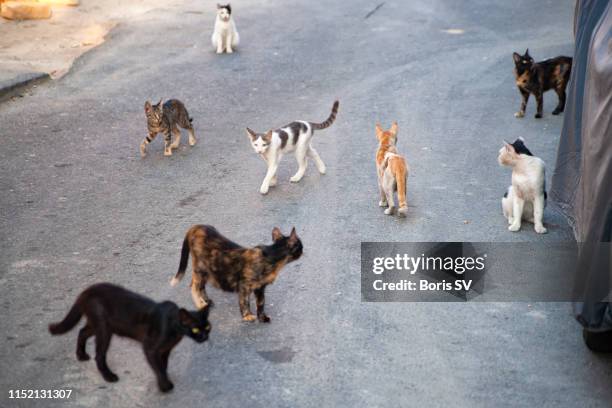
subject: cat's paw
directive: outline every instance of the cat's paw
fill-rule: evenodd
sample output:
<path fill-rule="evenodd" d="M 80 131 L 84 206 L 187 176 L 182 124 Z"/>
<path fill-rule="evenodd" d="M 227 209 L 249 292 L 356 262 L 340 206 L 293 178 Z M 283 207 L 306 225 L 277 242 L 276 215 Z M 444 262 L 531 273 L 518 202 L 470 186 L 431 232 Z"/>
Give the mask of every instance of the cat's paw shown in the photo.
<path fill-rule="evenodd" d="M 514 117 L 519 118 L 523 118 L 525 114 L 523 111 L 519 111 L 514 114 Z"/>
<path fill-rule="evenodd" d="M 547 229 L 542 225 L 535 225 L 534 228 L 537 234 L 543 234 L 547 233 Z"/>
<path fill-rule="evenodd" d="M 85 352 L 83 353 L 77 353 L 77 360 L 80 361 L 86 361 L 90 360 L 90 356 Z"/>
<path fill-rule="evenodd" d="M 216 53 L 218 54 L 222 54 L 223 52 L 223 50 L 221 49 L 217 49 Z"/>
<path fill-rule="evenodd" d="M 252 322 L 256 320 L 257 319 L 256 316 L 251 313 L 244 316 L 243 317 L 243 321 Z"/>
<path fill-rule="evenodd" d="M 228 48 L 226 52 L 229 54 L 233 53 L 233 49 L 229 48 Z"/>
<path fill-rule="evenodd" d="M 195 137 L 193 138 L 190 137 L 189 140 L 189 144 L 190 146 L 194 146 L 195 145 L 197 141 Z"/>
<path fill-rule="evenodd" d="M 394 207 L 390 207 L 386 209 L 385 208 L 384 214 L 389 215 L 393 215 L 394 211 Z"/>
<path fill-rule="evenodd" d="M 160 381 L 158 385 L 161 392 L 167 392 L 171 391 L 174 387 L 173 383 L 168 380 L 167 381 L 161 382 Z"/>
<path fill-rule="evenodd" d="M 318 170 L 320 174 L 325 175 L 326 173 L 326 167 L 324 165 L 320 167 L 319 166 Z"/>
<path fill-rule="evenodd" d="M 259 315 L 258 318 L 259 321 L 264 323 L 268 323 L 272 320 L 264 313 L 263 313 Z"/>
<path fill-rule="evenodd" d="M 398 211 L 398 216 L 401 217 L 405 217 L 407 216 L 408 208 L 406 207 L 401 207 Z"/>
<path fill-rule="evenodd" d="M 534 117 L 537 119 L 539 119 L 543 117 L 544 116 L 540 113 L 536 113 Z"/>
<path fill-rule="evenodd" d="M 167 156 L 172 156 L 172 152 L 171 148 L 164 151 L 164 156 L 169 157 Z"/>
<path fill-rule="evenodd" d="M 119 377 L 115 374 L 111 372 L 109 372 L 103 374 L 103 378 L 108 382 L 117 382 L 119 379 Z"/>
<path fill-rule="evenodd" d="M 563 112 L 563 111 L 559 109 L 555 109 L 552 113 L 552 115 L 558 115 Z"/>
<path fill-rule="evenodd" d="M 292 182 L 295 183 L 299 182 L 302 178 L 303 177 L 299 175 L 295 175 L 290 178 L 291 183 Z"/>
<path fill-rule="evenodd" d="M 262 185 L 260 188 L 260 193 L 264 195 L 268 193 L 269 189 L 269 186 L 267 185 Z"/>
<path fill-rule="evenodd" d="M 276 186 L 277 184 L 277 177 L 275 176 L 276 177 L 272 178 L 269 184 L 272 188 L 272 186 Z"/>
<path fill-rule="evenodd" d="M 520 230 L 520 224 L 514 223 L 508 227 L 508 230 L 512 232 L 516 232 Z"/>
<path fill-rule="evenodd" d="M 378 207 L 387 207 L 388 205 L 389 204 L 385 201 L 380 200 L 378 205 L 380 206 Z"/>

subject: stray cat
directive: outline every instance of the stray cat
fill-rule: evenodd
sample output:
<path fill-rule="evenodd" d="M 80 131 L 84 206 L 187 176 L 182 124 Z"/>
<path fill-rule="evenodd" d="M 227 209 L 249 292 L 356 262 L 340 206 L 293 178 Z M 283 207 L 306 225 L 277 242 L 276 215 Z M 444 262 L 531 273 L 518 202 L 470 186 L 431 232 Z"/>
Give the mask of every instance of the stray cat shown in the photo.
<path fill-rule="evenodd" d="M 191 291 L 194 303 L 199 309 L 213 303 L 206 294 L 205 285 L 209 281 L 216 287 L 226 291 L 239 293 L 239 305 L 243 321 L 254 321 L 255 317 L 250 310 L 250 295 L 253 291 L 256 297 L 257 319 L 262 322 L 269 322 L 270 318 L 264 313 L 265 297 L 264 292 L 267 285 L 273 283 L 284 266 L 300 258 L 303 248 L 294 227 L 288 237 L 284 236 L 277 227 L 272 230 L 273 243 L 269 245 L 260 245 L 250 248 L 244 248 L 221 235 L 214 227 L 205 225 L 194 225 L 188 231 L 183 242 L 179 268 L 171 283 L 174 287 L 184 276 L 188 259 L 191 252 L 193 268 L 192 272 Z"/>
<path fill-rule="evenodd" d="M 232 17 L 232 11 L 230 3 L 226 5 L 217 4 L 217 16 L 215 21 L 214 30 L 211 40 L 213 45 L 216 49 L 217 54 L 220 54 L 224 52 L 233 53 L 232 47 L 238 46 L 239 42 L 239 35 L 236 29 L 234 21 Z"/>
<path fill-rule="evenodd" d="M 532 155 L 525 145 L 523 139 L 519 137 L 513 144 L 504 141 L 504 145 L 499 152 L 498 161 L 500 165 L 512 167 L 512 183 L 502 199 L 502 210 L 510 225 L 508 229 L 514 232 L 521 229 L 521 219 L 534 223 L 534 228 L 537 233 L 543 234 L 548 231 L 543 225 L 543 214 L 547 196 L 545 189 L 545 164 L 541 159 Z"/>
<path fill-rule="evenodd" d="M 537 110 L 535 118 L 541 118 L 543 109 L 543 93 L 553 88 L 559 97 L 558 105 L 551 114 L 557 115 L 564 111 L 566 96 L 565 92 L 570 75 L 572 62 L 572 58 L 561 56 L 536 63 L 535 64 L 527 49 L 524 55 L 513 53 L 513 58 L 515 65 L 515 71 L 516 83 L 522 97 L 522 101 L 519 112 L 515 113 L 515 117 L 520 118 L 524 117 L 526 107 L 530 93 L 536 98 L 537 106 Z"/>
<path fill-rule="evenodd" d="M 278 129 L 269 131 L 265 133 L 257 133 L 246 127 L 253 149 L 267 162 L 268 170 L 260 188 L 260 194 L 267 194 L 270 186 L 274 186 L 277 182 L 276 175 L 277 169 L 283 154 L 294 151 L 298 165 L 298 170 L 295 175 L 291 177 L 290 182 L 299 182 L 303 177 L 307 167 L 307 156 L 313 159 L 318 170 L 321 174 L 325 174 L 326 168 L 316 150 L 312 147 L 311 142 L 314 131 L 324 129 L 332 125 L 335 121 L 340 101 L 335 101 L 330 115 L 324 123 L 315 123 L 304 121 L 296 121 Z"/>
<path fill-rule="evenodd" d="M 109 283 L 99 283 L 89 287 L 81 293 L 63 321 L 49 325 L 49 332 L 54 335 L 64 334 L 76 326 L 83 314 L 87 320 L 85 326 L 79 331 L 76 352 L 78 361 L 86 361 L 90 358 L 86 351 L 86 342 L 89 337 L 95 336 L 96 346 L 96 364 L 104 379 L 109 382 L 116 382 L 120 378 L 111 371 L 106 362 L 106 355 L 113 334 L 134 339 L 142 343 L 145 355 L 157 378 L 159 389 L 163 392 L 169 391 L 174 387 L 167 375 L 168 359 L 171 351 L 181 340 L 183 336 L 188 336 L 200 344 L 207 340 L 211 327 L 208 321 L 209 308 L 205 308 L 197 312 L 191 312 L 178 307 L 175 303 L 168 301 L 157 303 L 146 297 Z"/>
<path fill-rule="evenodd" d="M 406 216 L 408 209 L 406 198 L 406 181 L 409 169 L 403 156 L 399 155 L 396 148 L 398 127 L 397 122 L 393 122 L 391 128 L 387 131 L 383 130 L 380 124 L 376 124 L 376 135 L 379 141 L 379 146 L 376 155 L 376 161 L 379 191 L 381 199 L 379 203 L 379 207 L 388 207 L 384 212 L 388 215 L 393 215 L 395 208 L 395 204 L 393 194 L 397 192 L 399 204 L 398 216 Z"/>
<path fill-rule="evenodd" d="M 192 119 L 189 115 L 184 105 L 180 100 L 172 99 L 162 103 L 161 99 L 156 105 L 152 105 L 148 100 L 145 104 L 145 112 L 147 119 L 148 135 L 142 142 L 140 146 L 141 157 L 146 157 L 146 145 L 150 143 L 160 131 L 165 137 L 165 143 L 164 156 L 172 156 L 172 149 L 179 148 L 181 137 L 181 132 L 178 126 L 188 130 L 189 134 L 189 145 L 192 146 L 196 144 L 194 129 L 192 125 Z M 172 133 L 175 141 L 171 143 Z"/>

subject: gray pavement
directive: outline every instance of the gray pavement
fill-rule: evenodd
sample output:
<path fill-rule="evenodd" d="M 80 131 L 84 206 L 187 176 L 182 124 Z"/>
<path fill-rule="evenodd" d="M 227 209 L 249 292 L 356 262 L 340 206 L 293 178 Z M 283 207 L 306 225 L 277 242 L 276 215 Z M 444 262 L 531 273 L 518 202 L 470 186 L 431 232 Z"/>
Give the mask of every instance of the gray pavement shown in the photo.
<path fill-rule="evenodd" d="M 570 229 L 552 205 L 544 213 L 549 234 L 537 236 L 529 225 L 519 233 L 508 232 L 498 203 L 511 178 L 509 170 L 497 166 L 496 157 L 502 140 L 523 136 L 531 150 L 546 161 L 550 178 L 563 117 L 551 116 L 557 97 L 546 93 L 544 119 L 535 121 L 533 99 L 523 120 L 512 117 L 520 102 L 512 77 L 512 51 L 528 48 L 537 60 L 572 52 L 573 1 L 458 2 L 447 0 L 387 2 L 367 18 L 380 2 L 243 1 L 233 6 L 242 44 L 235 55 L 216 56 L 209 45 L 213 15 L 198 2 L 189 0 L 181 7 L 157 10 L 114 30 L 104 45 L 78 59 L 69 75 L 35 90 L 31 96 L 0 104 L 0 208 L 0 289 L 3 333 L 0 337 L 0 406 L 50 406 L 49 402 L 7 400 L 7 389 L 73 389 L 73 397 L 57 406 L 162 407 L 168 406 L 253 407 L 300 406 L 610 406 L 612 360 L 591 354 L 583 346 L 569 303 L 362 303 L 360 293 L 360 241 L 518 241 L 551 242 L 574 239 Z M 138 344 L 114 337 L 108 363 L 122 378 L 117 384 L 105 384 L 92 362 L 78 363 L 74 356 L 76 330 L 62 337 L 49 337 L 46 325 L 63 317 L 77 294 L 91 282 L 112 281 L 161 300 L 166 298 L 191 307 L 187 278 L 175 289 L 168 284 L 178 265 L 180 246 L 186 229 L 194 223 L 212 223 L 225 235 L 246 246 L 269 242 L 273 225 L 287 231 L 295 225 L 306 249 L 303 258 L 287 267 L 266 293 L 271 325 L 242 323 L 235 295 L 209 290 L 214 301 L 211 340 L 202 346 L 184 339 L 171 358 L 169 371 L 176 390 L 161 396 Z M 329 174 L 320 177 L 312 163 L 300 184 L 288 183 L 297 166 L 292 156 L 285 156 L 279 170 L 279 185 L 262 197 L 258 190 L 266 168 L 248 144 L 245 126 L 261 131 L 297 119 L 324 120 L 335 98 L 340 98 L 340 114 L 332 128 L 316 133 L 314 144 L 327 165 Z M 405 220 L 385 216 L 377 205 L 374 122 L 379 121 L 386 126 L 395 119 L 400 123 L 399 146 L 412 167 L 408 183 L 410 213 Z M 163 157 L 161 136 L 149 147 L 149 157 L 140 159 L 137 147 L 146 133 L 143 101 L 165 98 L 183 99 L 194 121 L 199 142 L 194 148 L 183 145 L 172 158 Z"/>
<path fill-rule="evenodd" d="M 0 102 L 9 98 L 17 96 L 23 97 L 29 88 L 33 87 L 51 78 L 48 73 L 30 71 L 19 69 L 20 70 L 3 69 L 0 72 Z"/>

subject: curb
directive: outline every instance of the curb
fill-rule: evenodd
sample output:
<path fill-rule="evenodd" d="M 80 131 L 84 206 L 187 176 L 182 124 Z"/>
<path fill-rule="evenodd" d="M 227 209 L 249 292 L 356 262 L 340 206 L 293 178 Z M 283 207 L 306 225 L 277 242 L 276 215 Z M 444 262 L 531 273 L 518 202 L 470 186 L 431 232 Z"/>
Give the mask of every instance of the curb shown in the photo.
<path fill-rule="evenodd" d="M 4 101 L 17 94 L 26 88 L 41 83 L 50 79 L 50 75 L 48 73 L 38 72 L 28 72 L 19 74 L 7 80 L 0 80 L 0 102 Z"/>

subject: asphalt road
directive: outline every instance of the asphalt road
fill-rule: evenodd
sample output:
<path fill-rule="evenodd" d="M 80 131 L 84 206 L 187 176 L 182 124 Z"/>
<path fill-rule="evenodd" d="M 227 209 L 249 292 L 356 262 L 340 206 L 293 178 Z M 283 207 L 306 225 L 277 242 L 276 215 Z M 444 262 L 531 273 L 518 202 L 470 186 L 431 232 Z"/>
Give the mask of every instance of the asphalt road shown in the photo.
<path fill-rule="evenodd" d="M 113 31 L 105 44 L 78 60 L 70 74 L 23 97 L 0 105 L 1 302 L 0 371 L 1 406 L 49 406 L 49 402 L 7 400 L 8 389 L 74 389 L 65 406 L 154 407 L 405 406 L 609 406 L 612 360 L 592 355 L 583 346 L 569 303 L 362 303 L 360 293 L 360 241 L 528 241 L 550 243 L 574 238 L 569 227 L 551 205 L 544 213 L 549 234 L 538 236 L 529 225 L 519 233 L 508 233 L 499 202 L 511 175 L 495 161 L 502 140 L 524 136 L 530 149 L 547 162 L 550 179 L 563 118 L 550 115 L 557 97 L 546 93 L 544 119 L 535 121 L 533 98 L 523 120 L 512 117 L 521 102 L 513 80 L 511 51 L 529 49 L 536 60 L 572 52 L 573 1 L 388 1 L 366 18 L 381 1 L 350 1 L 240 1 L 233 10 L 242 43 L 235 55 L 216 56 L 210 46 L 213 12 L 196 1 L 150 13 Z M 78 363 L 74 356 L 76 330 L 62 337 L 50 337 L 45 326 L 62 318 L 79 292 L 91 283 L 109 280 L 153 297 L 192 307 L 187 278 L 175 289 L 168 284 L 178 265 L 181 241 L 190 224 L 214 224 L 223 234 L 246 246 L 269 242 L 274 225 L 287 232 L 295 225 L 306 249 L 303 258 L 287 267 L 266 293 L 271 325 L 242 323 L 235 295 L 209 290 L 215 302 L 211 340 L 202 346 L 185 339 L 174 352 L 168 369 L 176 390 L 161 396 L 138 344 L 114 337 L 108 363 L 122 378 L 117 384 L 105 384 L 92 362 Z M 266 168 L 250 147 L 244 127 L 262 131 L 296 119 L 325 120 L 335 97 L 340 99 L 340 113 L 334 126 L 315 135 L 314 143 L 329 171 L 321 177 L 312 163 L 300 184 L 288 183 L 297 166 L 292 156 L 286 156 L 279 169 L 279 184 L 265 197 L 258 192 Z M 399 148 L 409 160 L 409 216 L 403 220 L 383 215 L 378 202 L 374 161 L 376 120 L 386 125 L 399 121 Z M 194 121 L 199 142 L 193 149 L 184 144 L 172 158 L 163 157 L 161 136 L 150 146 L 148 158 L 140 159 L 137 147 L 146 133 L 143 101 L 174 97 L 184 101 Z"/>

